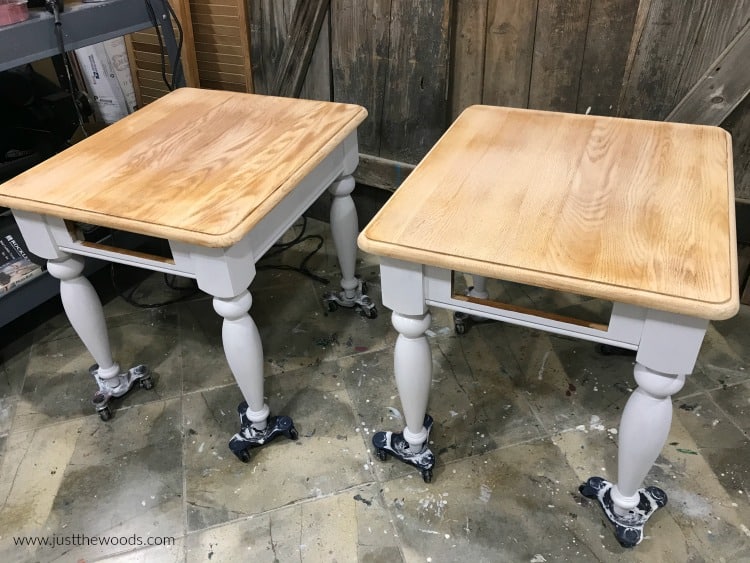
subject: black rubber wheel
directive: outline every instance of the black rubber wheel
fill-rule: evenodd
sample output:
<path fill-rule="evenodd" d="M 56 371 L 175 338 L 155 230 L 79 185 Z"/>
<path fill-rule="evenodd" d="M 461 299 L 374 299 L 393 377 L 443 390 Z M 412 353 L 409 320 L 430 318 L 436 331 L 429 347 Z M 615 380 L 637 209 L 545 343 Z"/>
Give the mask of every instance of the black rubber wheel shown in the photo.
<path fill-rule="evenodd" d="M 362 280 L 361 285 L 361 289 L 362 293 L 366 295 L 368 292 L 368 287 L 366 282 Z"/>
<path fill-rule="evenodd" d="M 149 376 L 147 377 L 142 378 L 139 380 L 141 388 L 148 390 L 152 389 L 154 386 L 153 379 Z"/>
<path fill-rule="evenodd" d="M 463 323 L 456 323 L 454 326 L 455 332 L 456 334 L 461 335 L 465 334 L 466 330 L 466 325 Z"/>
<path fill-rule="evenodd" d="M 431 483 L 432 479 L 432 470 L 430 469 L 423 469 L 421 473 L 423 479 L 425 483 Z"/>
<path fill-rule="evenodd" d="M 109 421 L 112 417 L 112 413 L 108 405 L 102 409 L 98 410 L 98 412 L 99 416 L 102 421 Z"/>
<path fill-rule="evenodd" d="M 293 440 L 297 440 L 299 436 L 297 429 L 293 427 L 289 430 L 288 434 L 290 439 Z"/>
<path fill-rule="evenodd" d="M 242 450 L 240 451 L 234 452 L 237 457 L 240 461 L 244 463 L 248 463 L 250 461 L 251 457 L 248 451 L 246 450 Z"/>
<path fill-rule="evenodd" d="M 378 313 L 376 307 L 372 307 L 368 309 L 363 309 L 363 312 L 366 318 L 370 319 L 374 319 L 377 318 Z"/>
<path fill-rule="evenodd" d="M 327 308 L 329 312 L 335 312 L 338 308 L 338 303 L 334 301 L 330 300 L 332 301 L 327 301 Z"/>
<path fill-rule="evenodd" d="M 381 461 L 385 461 L 389 458 L 388 453 L 385 449 L 377 448 L 375 450 L 376 457 Z"/>

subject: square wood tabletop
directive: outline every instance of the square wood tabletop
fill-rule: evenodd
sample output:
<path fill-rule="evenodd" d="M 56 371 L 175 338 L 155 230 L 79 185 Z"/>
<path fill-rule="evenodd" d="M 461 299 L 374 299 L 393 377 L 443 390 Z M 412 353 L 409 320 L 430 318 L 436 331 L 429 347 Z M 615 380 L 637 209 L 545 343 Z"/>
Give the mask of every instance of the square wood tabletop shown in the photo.
<path fill-rule="evenodd" d="M 367 117 L 366 109 L 355 105 L 181 87 L 0 186 L 0 205 L 7 207 L 211 247 L 226 247 L 238 241 L 349 135 Z"/>
<path fill-rule="evenodd" d="M 739 307 L 731 138 L 724 130 L 714 127 L 474 105 L 465 110 L 359 236 L 359 247 L 373 254 L 470 273 L 710 319 L 729 318 Z"/>

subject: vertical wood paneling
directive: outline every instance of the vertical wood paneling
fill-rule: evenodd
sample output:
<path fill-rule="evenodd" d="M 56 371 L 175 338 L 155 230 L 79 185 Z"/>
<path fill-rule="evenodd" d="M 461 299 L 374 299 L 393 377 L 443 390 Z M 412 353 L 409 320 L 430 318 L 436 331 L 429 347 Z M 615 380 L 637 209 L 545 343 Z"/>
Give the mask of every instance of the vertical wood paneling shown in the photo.
<path fill-rule="evenodd" d="M 637 10 L 639 4 L 639 0 L 609 0 L 607 1 L 592 1 L 590 12 L 576 109 L 578 113 L 584 113 L 590 108 L 590 113 L 598 115 L 616 115 L 620 90 L 623 80 L 630 41 L 633 34 Z"/>
<path fill-rule="evenodd" d="M 386 78 L 380 156 L 390 159 L 413 163 L 421 159 L 442 134 L 446 128 L 448 113 L 447 100 L 450 0 L 436 0 L 428 2 L 399 0 L 392 3 L 391 18 L 388 74 Z"/>
<path fill-rule="evenodd" d="M 260 94 L 266 94 L 270 93 L 287 39 L 296 0 L 249 0 L 251 24 L 250 29 L 250 47 L 252 68 L 255 91 Z"/>
<path fill-rule="evenodd" d="M 452 122 L 467 106 L 482 103 L 482 93 L 484 77 L 485 32 L 487 25 L 487 18 L 488 0 L 455 0 L 454 5 L 454 24 L 450 84 L 450 116 Z"/>
<path fill-rule="evenodd" d="M 322 100 L 329 101 L 332 99 L 331 88 L 331 73 L 330 56 L 331 52 L 330 35 L 330 9 L 323 22 L 315 48 L 313 52 L 303 85 L 300 97 L 305 99 Z"/>
<path fill-rule="evenodd" d="M 485 104 L 524 108 L 527 107 L 534 49 L 535 32 L 537 13 L 537 0 L 489 0 L 487 22 L 483 91 L 482 98 Z"/>
<path fill-rule="evenodd" d="M 539 109 L 575 112 L 576 108 L 589 12 L 591 0 L 549 0 L 539 2 L 538 6 L 533 59 L 528 107 Z"/>
<path fill-rule="evenodd" d="M 331 55 L 333 90 L 333 97 L 336 101 L 359 104 L 367 108 L 368 114 L 366 121 L 358 128 L 359 147 L 361 152 L 374 155 L 379 155 L 386 78 L 389 59 L 389 35 L 391 11 L 391 0 L 331 0 Z"/>

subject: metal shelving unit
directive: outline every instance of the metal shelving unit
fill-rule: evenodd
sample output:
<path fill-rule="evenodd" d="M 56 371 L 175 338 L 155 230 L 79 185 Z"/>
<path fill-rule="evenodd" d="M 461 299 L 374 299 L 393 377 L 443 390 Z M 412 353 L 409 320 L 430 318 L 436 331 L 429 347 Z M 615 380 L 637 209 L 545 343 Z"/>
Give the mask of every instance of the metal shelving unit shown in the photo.
<path fill-rule="evenodd" d="M 107 0 L 100 2 L 86 3 L 79 1 L 66 1 L 64 11 L 59 18 L 66 52 L 154 26 L 144 0 Z M 0 28 L 0 71 L 9 69 L 59 54 L 53 15 L 42 8 L 30 9 L 30 18 L 26 21 Z M 0 328 L 60 293 L 59 282 L 45 272 L 0 298 Z M 151 5 L 163 37 L 168 56 L 173 61 L 177 60 L 177 43 L 164 0 L 152 0 Z M 92 260 L 87 265 L 85 272 L 90 274 L 105 266 L 103 262 Z M 0 217 L 0 222 L 9 221 L 13 221 L 12 217 Z M 178 81 L 178 85 L 184 85 L 184 79 Z"/>

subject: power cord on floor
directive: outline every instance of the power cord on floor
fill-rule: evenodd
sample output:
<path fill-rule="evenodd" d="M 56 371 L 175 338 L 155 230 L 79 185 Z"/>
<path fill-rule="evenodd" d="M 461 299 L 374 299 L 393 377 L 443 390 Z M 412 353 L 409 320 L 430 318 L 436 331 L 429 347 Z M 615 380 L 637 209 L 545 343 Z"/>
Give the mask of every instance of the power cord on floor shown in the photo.
<path fill-rule="evenodd" d="M 322 248 L 324 241 L 323 237 L 319 235 L 305 235 L 307 228 L 307 218 L 303 216 L 300 231 L 292 240 L 288 242 L 275 244 L 259 261 L 256 265 L 256 270 L 268 270 L 272 269 L 288 271 L 295 271 L 326 286 L 331 281 L 313 273 L 307 266 L 308 261 Z M 195 281 L 191 280 L 191 286 L 179 286 L 175 282 L 178 276 L 164 274 L 164 284 L 172 290 L 188 292 L 175 298 L 160 302 L 148 303 L 137 301 L 133 296 L 145 280 L 138 283 L 128 290 L 123 290 L 118 287 L 116 276 L 116 263 L 111 263 L 110 268 L 111 283 L 116 293 L 124 300 L 135 307 L 146 309 L 157 308 L 192 300 L 196 300 L 195 295 L 202 294 Z M 264 260 L 277 256 L 287 250 L 309 240 L 316 240 L 317 244 L 314 249 L 304 256 L 298 267 L 284 264 L 262 264 Z"/>

